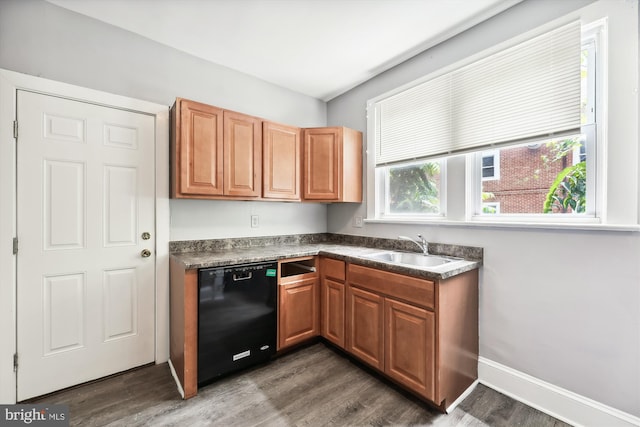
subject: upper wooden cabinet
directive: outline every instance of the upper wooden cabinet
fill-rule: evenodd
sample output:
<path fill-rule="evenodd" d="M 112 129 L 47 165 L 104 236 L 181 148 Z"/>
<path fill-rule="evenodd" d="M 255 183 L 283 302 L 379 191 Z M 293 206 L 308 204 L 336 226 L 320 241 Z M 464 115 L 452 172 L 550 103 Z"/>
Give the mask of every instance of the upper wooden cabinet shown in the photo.
<path fill-rule="evenodd" d="M 262 121 L 258 118 L 230 111 L 224 111 L 224 194 L 230 196 L 257 197 L 261 196 L 262 168 Z"/>
<path fill-rule="evenodd" d="M 180 198 L 256 198 L 261 196 L 262 168 L 262 121 L 258 118 L 220 109 L 209 105 L 178 98 L 171 109 L 172 130 L 171 135 L 171 197 Z"/>
<path fill-rule="evenodd" d="M 264 121 L 263 126 L 263 197 L 270 199 L 301 200 L 300 188 L 301 178 L 301 128 Z"/>
<path fill-rule="evenodd" d="M 212 106 L 178 98 L 172 108 L 171 113 L 172 130 L 171 135 L 171 197 L 209 197 L 223 194 L 223 110 Z"/>
<path fill-rule="evenodd" d="M 299 128 L 275 123 L 251 116 L 184 99 L 178 97 L 171 109 L 171 198 L 268 200 L 334 202 L 362 202 L 362 132 L 342 127 L 311 128 L 303 130 Z"/>
<path fill-rule="evenodd" d="M 345 127 L 328 127 L 326 128 L 309 128 L 304 130 L 304 160 L 303 183 L 304 189 L 303 196 L 304 200 L 334 202 L 362 202 L 362 133 Z"/>

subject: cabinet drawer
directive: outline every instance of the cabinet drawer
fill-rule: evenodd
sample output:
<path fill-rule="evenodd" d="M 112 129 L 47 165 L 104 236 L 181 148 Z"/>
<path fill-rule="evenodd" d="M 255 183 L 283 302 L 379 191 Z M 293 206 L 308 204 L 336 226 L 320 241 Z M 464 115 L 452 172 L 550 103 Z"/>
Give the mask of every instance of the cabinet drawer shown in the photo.
<path fill-rule="evenodd" d="M 318 274 L 316 269 L 317 261 L 317 257 L 313 256 L 302 257 L 286 259 L 278 261 L 278 284 L 286 284 L 299 282 L 303 280 L 317 278 Z"/>
<path fill-rule="evenodd" d="M 349 281 L 350 285 L 354 286 L 397 298 L 425 308 L 434 309 L 434 299 L 435 285 L 433 281 L 426 280 L 352 264 L 349 264 Z"/>
<path fill-rule="evenodd" d="M 321 274 L 326 277 L 329 277 L 341 281 L 345 282 L 345 261 L 337 260 L 329 258 L 322 258 L 321 267 Z"/>

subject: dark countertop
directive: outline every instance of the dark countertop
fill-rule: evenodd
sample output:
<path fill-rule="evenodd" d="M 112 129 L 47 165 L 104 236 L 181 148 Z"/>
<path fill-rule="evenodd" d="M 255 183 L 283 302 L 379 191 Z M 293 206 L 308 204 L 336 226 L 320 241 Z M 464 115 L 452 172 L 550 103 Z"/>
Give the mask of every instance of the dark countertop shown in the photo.
<path fill-rule="evenodd" d="M 325 256 L 356 264 L 362 265 L 402 274 L 434 280 L 446 279 L 471 270 L 479 268 L 482 264 L 482 260 L 470 260 L 464 259 L 434 267 L 416 267 L 375 260 L 363 257 L 363 255 L 384 251 L 388 249 L 378 247 L 374 248 L 362 246 L 330 243 L 297 244 L 217 249 L 211 250 L 200 250 L 189 252 L 172 253 L 171 257 L 186 269 L 193 269 L 233 265 L 317 255 Z M 452 258 L 445 255 L 437 255 L 446 258 Z"/>

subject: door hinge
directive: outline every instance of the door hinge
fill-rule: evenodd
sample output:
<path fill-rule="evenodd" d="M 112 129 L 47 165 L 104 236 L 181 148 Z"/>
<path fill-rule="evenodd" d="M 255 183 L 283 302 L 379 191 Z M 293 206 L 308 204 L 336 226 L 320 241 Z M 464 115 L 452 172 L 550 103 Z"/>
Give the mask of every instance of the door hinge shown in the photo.
<path fill-rule="evenodd" d="M 13 253 L 14 255 L 18 253 L 18 239 L 19 238 L 15 237 L 13 239 Z"/>
<path fill-rule="evenodd" d="M 18 354 L 16 353 L 14 353 L 13 358 L 13 368 L 14 372 L 17 372 L 18 366 Z"/>
<path fill-rule="evenodd" d="M 14 121 L 13 122 L 13 136 L 16 140 L 18 137 L 18 121 L 16 120 Z"/>

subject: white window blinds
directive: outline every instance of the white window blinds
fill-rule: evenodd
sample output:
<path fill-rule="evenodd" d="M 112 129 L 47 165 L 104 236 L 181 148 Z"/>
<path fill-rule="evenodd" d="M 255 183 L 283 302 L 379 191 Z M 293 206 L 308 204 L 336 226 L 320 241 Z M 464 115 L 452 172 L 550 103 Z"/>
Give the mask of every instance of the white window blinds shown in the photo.
<path fill-rule="evenodd" d="M 375 103 L 376 164 L 381 165 L 410 160 L 432 157 L 491 146 L 574 133 L 580 128 L 580 61 L 581 47 L 580 22 L 574 22 L 433 79 L 427 81 Z"/>

